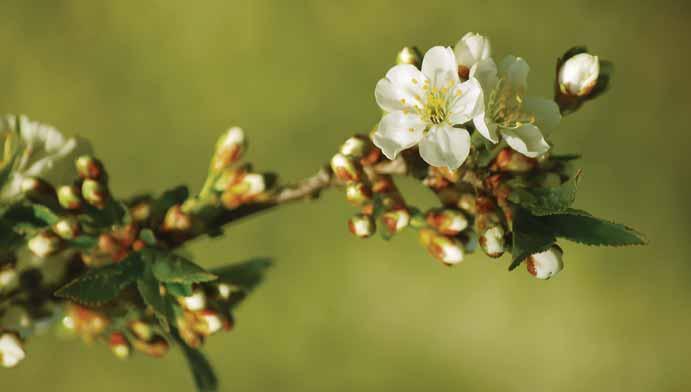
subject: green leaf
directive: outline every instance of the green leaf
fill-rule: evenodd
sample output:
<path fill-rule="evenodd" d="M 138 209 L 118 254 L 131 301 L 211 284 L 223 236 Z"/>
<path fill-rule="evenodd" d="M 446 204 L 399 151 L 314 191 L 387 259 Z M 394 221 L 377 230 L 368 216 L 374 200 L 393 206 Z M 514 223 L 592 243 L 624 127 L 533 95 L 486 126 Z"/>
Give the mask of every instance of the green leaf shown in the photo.
<path fill-rule="evenodd" d="M 170 283 L 195 283 L 211 281 L 217 279 L 217 276 L 207 271 L 198 265 L 180 256 L 173 254 L 166 254 L 158 253 L 153 264 L 152 271 L 158 281 Z"/>
<path fill-rule="evenodd" d="M 199 392 L 214 392 L 218 391 L 218 380 L 210 363 L 206 357 L 201 351 L 192 348 L 185 344 L 183 340 L 180 337 L 178 332 L 174 329 L 173 334 L 173 338 L 178 344 L 186 358 L 189 367 L 193 375 L 195 384 Z"/>
<path fill-rule="evenodd" d="M 151 269 L 148 265 L 140 279 L 137 280 L 137 288 L 145 304 L 151 307 L 159 320 L 163 328 L 167 330 L 169 327 L 169 323 L 173 322 L 174 324 L 175 314 L 171 298 L 160 291 L 160 283 L 154 276 Z"/>
<path fill-rule="evenodd" d="M 143 264 L 140 257 L 137 253 L 133 253 L 124 260 L 118 263 L 112 264 L 97 268 L 91 269 L 81 276 L 56 291 L 55 295 L 59 297 L 66 298 L 76 302 L 88 305 L 100 305 L 113 299 L 124 289 L 132 284 L 141 276 L 143 269 Z"/>
<path fill-rule="evenodd" d="M 80 235 L 75 238 L 67 241 L 69 247 L 84 250 L 93 249 L 98 243 L 98 238 L 86 235 Z"/>
<path fill-rule="evenodd" d="M 514 215 L 513 227 L 512 263 L 508 270 L 513 270 L 521 264 L 523 260 L 532 254 L 546 250 L 554 244 L 556 240 L 551 228 L 547 226 L 541 221 L 539 217 L 532 216 L 529 212 L 521 208 L 517 208 Z"/>
<path fill-rule="evenodd" d="M 55 224 L 59 221 L 60 217 L 50 209 L 42 205 L 36 204 L 19 204 L 14 206 L 13 206 L 6 211 L 4 217 L 9 220 L 19 224 L 21 223 L 36 227 L 43 227 Z"/>
<path fill-rule="evenodd" d="M 574 177 L 557 187 L 541 188 L 514 188 L 509 196 L 509 200 L 530 211 L 533 215 L 540 216 L 554 214 L 564 211 L 572 205 L 575 200 L 578 181 L 581 173 L 577 173 Z"/>
<path fill-rule="evenodd" d="M 176 297 L 187 297 L 193 295 L 192 284 L 176 283 L 165 283 L 165 287 L 170 294 Z"/>
<path fill-rule="evenodd" d="M 145 243 L 150 246 L 152 246 L 156 245 L 157 241 L 155 235 L 151 229 L 145 228 L 140 231 L 139 235 L 139 239 L 140 239 Z"/>
<path fill-rule="evenodd" d="M 643 245 L 647 244 L 647 240 L 644 235 L 631 228 L 624 225 L 597 218 L 583 211 L 573 209 L 569 209 L 564 213 L 542 217 L 543 222 L 551 227 L 556 236 L 586 245 L 605 246 L 614 246 Z"/>
<path fill-rule="evenodd" d="M 260 284 L 264 277 L 266 271 L 272 264 L 270 260 L 265 258 L 256 258 L 240 263 L 230 265 L 210 270 L 211 272 L 218 277 L 219 282 L 227 283 L 235 285 L 248 292 Z"/>

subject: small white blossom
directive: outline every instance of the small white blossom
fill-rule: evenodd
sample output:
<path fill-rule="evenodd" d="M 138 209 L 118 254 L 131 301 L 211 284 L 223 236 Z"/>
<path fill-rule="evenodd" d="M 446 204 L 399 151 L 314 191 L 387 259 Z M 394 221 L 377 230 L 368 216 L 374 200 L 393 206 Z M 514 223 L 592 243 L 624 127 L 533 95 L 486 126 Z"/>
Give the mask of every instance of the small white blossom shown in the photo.
<path fill-rule="evenodd" d="M 26 357 L 25 352 L 19 339 L 16 335 L 9 333 L 3 333 L 0 337 L 0 363 L 3 367 L 8 368 L 14 367 Z"/>
<path fill-rule="evenodd" d="M 484 91 L 485 109 L 484 116 L 474 118 L 474 123 L 478 131 L 486 138 L 496 143 L 501 136 L 511 148 L 526 156 L 534 158 L 545 153 L 550 147 L 543 136 L 543 132 L 549 132 L 559 124 L 561 117 L 558 106 L 551 100 L 540 98 L 526 97 L 527 83 L 527 77 L 529 70 L 528 64 L 521 58 L 513 56 L 507 56 L 498 67 L 491 58 L 482 60 L 471 69 L 470 76 L 479 79 Z"/>
<path fill-rule="evenodd" d="M 5 142 L 5 152 L 17 154 L 9 179 L 0 192 L 0 200 L 9 200 L 20 194 L 22 181 L 29 177 L 39 177 L 55 184 L 66 184 L 74 177 L 74 161 L 77 156 L 91 153 L 91 146 L 87 141 L 81 138 L 67 138 L 52 126 L 31 121 L 25 116 L 9 116 L 0 116 L 0 142 Z M 10 156 L 3 156 L 2 161 L 8 160 Z"/>
<path fill-rule="evenodd" d="M 203 310 L 206 306 L 206 297 L 202 291 L 196 291 L 190 296 L 181 298 L 182 304 L 185 308 L 191 311 L 199 311 Z"/>
<path fill-rule="evenodd" d="M 580 96 L 587 96 L 595 86 L 599 76 L 600 66 L 598 57 L 587 53 L 580 53 L 568 59 L 561 67 L 559 71 L 559 84 L 561 91 L 569 95 Z"/>
<path fill-rule="evenodd" d="M 530 255 L 526 261 L 527 268 L 529 273 L 539 279 L 545 280 L 557 275 L 563 268 L 562 251 L 558 246 L 553 246 L 546 251 Z"/>
<path fill-rule="evenodd" d="M 454 47 L 454 52 L 459 68 L 459 74 L 465 78 L 468 78 L 471 69 L 480 62 L 491 57 L 491 46 L 488 38 L 476 33 L 471 33 L 469 32 L 462 37 Z"/>
<path fill-rule="evenodd" d="M 423 58 L 421 70 L 410 64 L 396 65 L 387 72 L 386 77 L 378 82 L 375 91 L 376 102 L 385 112 L 373 137 L 374 144 L 390 159 L 394 159 L 400 151 L 419 144 L 420 155 L 429 165 L 457 169 L 468 156 L 470 148 L 470 135 L 466 129 L 457 127 L 484 113 L 481 85 L 474 77 L 462 83 L 458 74 L 458 67 L 455 56 L 451 48 L 438 46 L 430 49 Z"/>

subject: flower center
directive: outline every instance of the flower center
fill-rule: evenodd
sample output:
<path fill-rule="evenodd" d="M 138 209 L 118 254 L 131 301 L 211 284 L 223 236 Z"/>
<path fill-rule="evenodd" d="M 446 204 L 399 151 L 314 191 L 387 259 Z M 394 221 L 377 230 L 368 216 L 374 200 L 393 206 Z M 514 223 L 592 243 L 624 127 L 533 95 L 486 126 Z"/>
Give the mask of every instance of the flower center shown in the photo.
<path fill-rule="evenodd" d="M 415 103 L 409 108 L 404 109 L 405 114 L 411 111 L 419 115 L 425 121 L 430 124 L 437 125 L 446 121 L 450 113 L 450 109 L 454 103 L 461 95 L 461 89 L 454 89 L 454 81 L 450 80 L 442 87 L 430 87 L 430 80 L 426 80 L 421 88 L 425 91 L 424 96 L 415 95 Z M 413 84 L 418 84 L 417 80 L 413 79 Z M 401 103 L 405 103 L 403 99 Z"/>
<path fill-rule="evenodd" d="M 523 112 L 522 108 L 524 91 L 515 89 L 504 83 L 504 79 L 499 79 L 497 85 L 490 95 L 487 112 L 495 123 L 501 127 L 506 128 L 516 128 L 525 123 L 534 123 L 536 119 L 534 115 Z"/>

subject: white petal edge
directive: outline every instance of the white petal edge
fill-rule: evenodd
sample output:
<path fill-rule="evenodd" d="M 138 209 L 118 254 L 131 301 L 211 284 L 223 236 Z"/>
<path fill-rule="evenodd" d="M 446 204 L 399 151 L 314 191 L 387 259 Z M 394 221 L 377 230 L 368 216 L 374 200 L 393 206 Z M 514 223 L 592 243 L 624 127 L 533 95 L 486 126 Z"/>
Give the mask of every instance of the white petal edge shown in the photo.
<path fill-rule="evenodd" d="M 447 124 L 441 124 L 431 128 L 428 133 L 420 142 L 419 148 L 421 157 L 429 164 L 436 167 L 447 167 L 454 170 L 461 166 L 466 159 L 470 151 L 471 140 L 468 131 L 462 128 L 455 128 Z"/>
<path fill-rule="evenodd" d="M 535 125 L 541 130 L 542 134 L 546 136 L 550 134 L 553 130 L 557 128 L 561 120 L 561 115 L 558 105 L 553 100 L 537 97 L 526 97 L 523 102 L 522 111 L 535 117 L 536 120 Z"/>
<path fill-rule="evenodd" d="M 436 46 L 427 51 L 422 62 L 422 72 L 430 81 L 431 86 L 439 88 L 446 86 L 449 84 L 453 85 L 459 82 L 458 70 L 455 56 L 452 49 L 448 47 Z"/>
<path fill-rule="evenodd" d="M 416 97 L 424 97 L 424 91 L 422 87 L 427 78 L 415 66 L 408 64 L 401 64 L 393 67 L 388 71 L 385 77 L 378 82 L 375 88 L 375 98 L 378 105 L 385 111 L 392 111 L 401 110 L 416 103 Z"/>
<path fill-rule="evenodd" d="M 449 110 L 449 115 L 448 120 L 453 125 L 463 124 L 480 115 L 484 115 L 484 97 L 482 88 L 479 82 L 476 78 L 471 78 L 467 81 L 457 85 L 450 91 L 450 98 L 455 99 Z M 460 96 L 455 96 L 460 89 Z"/>
<path fill-rule="evenodd" d="M 530 68 L 526 61 L 522 58 L 511 55 L 507 55 L 502 61 L 499 67 L 500 73 L 506 78 L 506 82 L 513 88 L 518 91 L 525 91 L 527 88 L 527 78 Z"/>
<path fill-rule="evenodd" d="M 400 111 L 394 111 L 383 116 L 376 131 L 373 136 L 373 143 L 380 148 L 386 157 L 392 160 L 402 151 L 415 145 L 423 138 L 423 133 L 426 125 L 423 120 L 416 114 L 406 114 Z"/>
<path fill-rule="evenodd" d="M 550 147 L 537 127 L 531 124 L 526 124 L 515 129 L 502 129 L 501 132 L 504 139 L 511 148 L 528 157 L 533 158 L 537 157 L 548 151 Z"/>

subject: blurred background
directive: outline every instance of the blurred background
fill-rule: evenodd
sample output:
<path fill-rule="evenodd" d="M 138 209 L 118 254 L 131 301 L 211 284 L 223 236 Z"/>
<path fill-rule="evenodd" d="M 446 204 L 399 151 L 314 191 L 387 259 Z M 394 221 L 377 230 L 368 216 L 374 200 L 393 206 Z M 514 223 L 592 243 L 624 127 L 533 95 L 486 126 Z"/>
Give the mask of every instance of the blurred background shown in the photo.
<path fill-rule="evenodd" d="M 203 1 L 2 1 L 0 7 L 0 112 L 17 112 L 91 139 L 111 174 L 113 190 L 123 196 L 184 183 L 199 189 L 216 137 L 230 125 L 241 125 L 250 136 L 249 158 L 259 170 L 278 169 L 284 181 L 311 175 L 353 132 L 366 132 L 380 117 L 372 92 L 402 45 L 452 45 L 468 30 L 490 36 L 495 58 L 511 53 L 528 59 L 532 95 L 551 95 L 555 58 L 580 43 L 617 65 L 613 90 L 565 120 L 554 137 L 558 151 L 583 153 L 583 174 L 577 206 L 598 215 L 627 223 L 648 235 L 651 245 L 643 248 L 587 248 L 565 243 L 565 270 L 552 281 L 537 281 L 522 268 L 508 274 L 508 255 L 496 262 L 477 254 L 455 268 L 445 268 L 426 254 L 411 231 L 387 243 L 377 237 L 363 242 L 348 234 L 345 222 L 353 211 L 340 192 L 328 192 L 319 202 L 291 205 L 231 227 L 224 238 L 196 242 L 188 249 L 202 265 L 213 266 L 261 255 L 277 260 L 266 281 L 238 311 L 235 331 L 212 338 L 206 346 L 227 391 L 455 391 L 459 390 L 506 391 L 690 391 L 691 267 L 691 162 L 689 50 L 691 3 L 683 1 L 417 1 Z M 17 369 L 1 371 L 1 391 L 193 391 L 193 385 L 181 355 L 173 351 L 164 361 L 138 356 L 125 363 L 115 359 L 104 344 L 88 346 L 47 336 L 30 341 L 29 359 Z M 401 185 L 410 199 L 427 206 L 434 200 L 421 186 L 405 181 Z"/>

